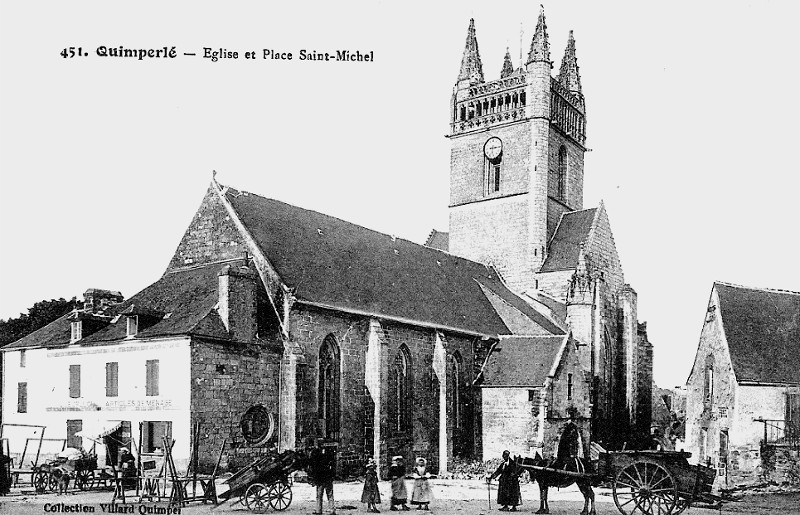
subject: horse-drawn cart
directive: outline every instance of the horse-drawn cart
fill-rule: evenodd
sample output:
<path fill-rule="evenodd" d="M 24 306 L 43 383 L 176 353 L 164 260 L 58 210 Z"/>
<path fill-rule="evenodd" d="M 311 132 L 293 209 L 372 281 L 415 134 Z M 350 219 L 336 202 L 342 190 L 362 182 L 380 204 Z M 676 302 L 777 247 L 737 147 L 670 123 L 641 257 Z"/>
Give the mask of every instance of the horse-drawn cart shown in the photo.
<path fill-rule="evenodd" d="M 245 467 L 226 480 L 230 488 L 220 495 L 224 502 L 235 496 L 239 496 L 239 501 L 251 511 L 258 513 L 264 513 L 270 508 L 277 511 L 283 511 L 291 504 L 292 494 L 290 473 L 300 468 L 299 458 L 295 452 L 290 451 L 285 452 L 260 458 Z"/>
<path fill-rule="evenodd" d="M 590 484 L 610 483 L 615 504 L 622 515 L 677 515 L 688 507 L 699 503 L 709 508 L 718 508 L 723 499 L 710 493 L 716 473 L 715 469 L 701 465 L 689 465 L 688 460 L 690 453 L 673 451 L 615 451 L 601 453 L 594 469 L 576 467 L 573 471 L 569 467 L 546 465 L 540 459 L 522 458 L 518 465 L 530 471 L 531 475 L 538 480 L 548 481 L 545 476 L 571 478 L 581 487 L 581 483 Z"/>

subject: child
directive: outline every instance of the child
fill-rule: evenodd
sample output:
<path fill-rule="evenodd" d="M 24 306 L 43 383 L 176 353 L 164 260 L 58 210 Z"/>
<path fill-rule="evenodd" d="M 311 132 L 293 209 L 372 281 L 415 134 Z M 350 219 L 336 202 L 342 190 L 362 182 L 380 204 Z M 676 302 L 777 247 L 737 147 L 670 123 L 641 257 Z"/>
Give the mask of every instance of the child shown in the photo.
<path fill-rule="evenodd" d="M 367 463 L 366 467 L 365 480 L 364 486 L 361 498 L 361 502 L 367 504 L 367 511 L 371 513 L 380 513 L 376 505 L 380 503 L 380 495 L 378 487 L 378 479 L 376 469 L 376 464 L 374 459 L 370 458 Z"/>
<path fill-rule="evenodd" d="M 398 511 L 397 506 L 401 506 L 402 510 L 408 511 L 407 500 L 407 492 L 405 484 L 405 476 L 406 472 L 402 456 L 394 456 L 392 459 L 392 464 L 389 470 L 389 477 L 391 481 L 392 495 L 390 503 L 390 511 Z"/>
<path fill-rule="evenodd" d="M 418 457 L 416 461 L 416 465 L 413 471 L 414 485 L 411 503 L 417 505 L 417 510 L 429 510 L 429 504 L 431 500 L 431 489 L 428 481 L 432 476 L 427 472 L 426 468 L 427 462 L 425 458 Z"/>

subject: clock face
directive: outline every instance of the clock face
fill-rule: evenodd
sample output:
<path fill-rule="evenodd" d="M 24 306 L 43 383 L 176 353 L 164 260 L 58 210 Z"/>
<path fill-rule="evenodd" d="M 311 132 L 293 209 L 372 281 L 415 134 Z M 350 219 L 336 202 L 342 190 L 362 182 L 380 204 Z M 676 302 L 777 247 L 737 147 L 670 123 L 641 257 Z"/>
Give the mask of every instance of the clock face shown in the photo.
<path fill-rule="evenodd" d="M 493 160 L 497 158 L 501 154 L 502 150 L 502 141 L 496 137 L 492 137 L 488 139 L 484 146 L 484 151 L 485 155 L 488 159 Z"/>

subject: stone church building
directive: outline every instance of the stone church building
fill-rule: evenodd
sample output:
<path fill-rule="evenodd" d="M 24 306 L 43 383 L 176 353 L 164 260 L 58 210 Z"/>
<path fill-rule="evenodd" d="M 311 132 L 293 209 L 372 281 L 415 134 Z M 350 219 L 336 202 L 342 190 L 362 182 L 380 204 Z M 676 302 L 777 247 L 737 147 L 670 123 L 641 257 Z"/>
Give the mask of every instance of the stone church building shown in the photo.
<path fill-rule="evenodd" d="M 327 216 L 212 182 L 161 279 L 129 299 L 116 299 L 99 310 L 94 302 L 4 348 L 3 421 L 19 423 L 46 420 L 49 436 L 62 435 L 78 446 L 89 425 L 103 432 L 115 431 L 124 446 L 144 439 L 143 449 L 156 454 L 164 433 L 175 439 L 175 461 L 187 464 L 191 431 L 200 423 L 200 457 L 213 461 L 223 440 L 229 442 L 224 463 L 235 468 L 270 446 L 297 448 L 313 436 L 337 445 L 340 474 L 361 470 L 366 456 L 374 456 L 384 472 L 392 455 L 426 456 L 434 470 L 445 471 L 454 458 L 489 459 L 506 447 L 521 453 L 552 452 L 561 426 L 572 419 L 581 427 L 585 444 L 594 439 L 614 448 L 649 432 L 653 350 L 637 317 L 637 293 L 625 283 L 605 207 L 583 208 L 585 105 L 571 33 L 559 74 L 554 79 L 545 22 L 541 13 L 525 65 L 515 69 L 507 54 L 500 79 L 485 81 L 472 20 L 451 103 L 450 227 L 447 233 L 434 231 L 426 247 Z M 36 374 L 38 366 L 54 373 Z"/>

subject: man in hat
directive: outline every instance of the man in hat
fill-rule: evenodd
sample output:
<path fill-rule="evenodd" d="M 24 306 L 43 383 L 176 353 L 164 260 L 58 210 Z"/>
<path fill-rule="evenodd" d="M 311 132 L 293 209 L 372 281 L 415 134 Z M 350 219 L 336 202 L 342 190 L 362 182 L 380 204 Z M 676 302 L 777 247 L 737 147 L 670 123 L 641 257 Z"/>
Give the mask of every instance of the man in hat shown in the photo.
<path fill-rule="evenodd" d="M 495 472 L 488 478 L 488 482 L 499 476 L 499 483 L 497 499 L 497 503 L 502 506 L 499 511 L 517 511 L 516 506 L 521 504 L 520 499 L 519 471 L 515 461 L 511 459 L 509 450 L 505 450 L 502 454 L 503 460 Z"/>
<path fill-rule="evenodd" d="M 335 465 L 334 448 L 322 448 L 318 439 L 310 453 L 309 460 L 308 478 L 310 483 L 316 487 L 317 510 L 313 513 L 316 515 L 322 515 L 323 494 L 326 494 L 328 501 L 331 515 L 336 515 L 333 488 L 333 481 L 335 473 Z"/>

